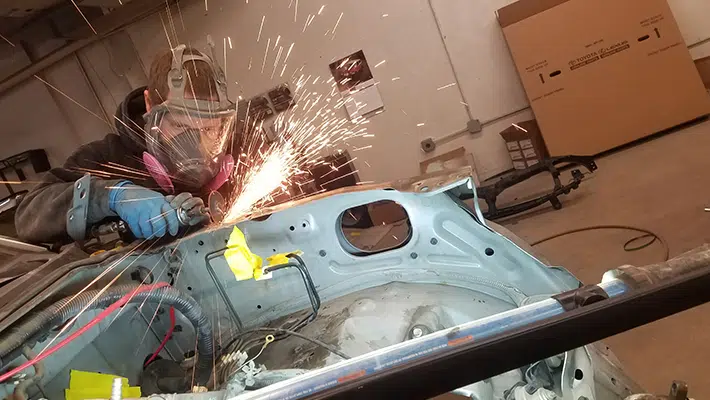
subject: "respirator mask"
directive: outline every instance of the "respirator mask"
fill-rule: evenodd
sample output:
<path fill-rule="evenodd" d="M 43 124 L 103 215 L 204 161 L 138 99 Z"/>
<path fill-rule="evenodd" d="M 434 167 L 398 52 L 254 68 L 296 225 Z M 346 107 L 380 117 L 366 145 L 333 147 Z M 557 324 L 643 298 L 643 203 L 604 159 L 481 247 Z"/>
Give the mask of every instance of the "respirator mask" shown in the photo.
<path fill-rule="evenodd" d="M 234 158 L 226 152 L 237 122 L 236 106 L 228 100 L 226 83 L 223 71 L 205 54 L 185 54 L 185 46 L 181 45 L 173 50 L 173 62 L 167 78 L 169 91 L 167 100 L 155 106 L 144 116 L 147 151 L 143 153 L 143 160 L 147 169 L 158 185 L 169 194 L 175 193 L 175 185 L 194 191 L 215 191 L 227 182 L 234 168 Z M 186 98 L 185 93 L 193 93 L 190 78 L 185 70 L 184 65 L 192 62 L 203 62 L 208 64 L 213 73 L 209 78 L 214 80 L 214 92 L 209 99 Z M 204 79 L 204 77 L 191 77 L 195 79 Z"/>

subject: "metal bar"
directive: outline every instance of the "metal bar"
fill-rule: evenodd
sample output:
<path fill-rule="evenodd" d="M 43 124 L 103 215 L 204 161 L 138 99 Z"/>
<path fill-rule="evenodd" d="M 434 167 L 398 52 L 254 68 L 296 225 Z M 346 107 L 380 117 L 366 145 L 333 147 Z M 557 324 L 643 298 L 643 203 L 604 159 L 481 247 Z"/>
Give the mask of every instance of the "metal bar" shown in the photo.
<path fill-rule="evenodd" d="M 218 278 L 214 269 L 211 264 L 211 260 L 216 257 L 212 256 L 224 254 L 226 248 L 206 254 L 205 261 L 206 268 L 221 297 L 234 321 L 237 326 L 238 333 L 239 332 L 243 331 L 243 325 L 241 320 L 224 287 Z"/>
<path fill-rule="evenodd" d="M 437 332 L 376 351 L 303 375 L 286 384 L 274 385 L 244 398 L 285 399 L 322 398 L 349 393 L 360 399 L 368 396 L 392 398 L 392 394 L 378 383 L 386 380 L 386 376 L 397 371 L 406 371 L 414 364 L 452 353 L 472 345 L 476 346 L 482 340 L 500 335 L 512 330 L 524 328 L 565 313 L 563 306 L 555 299 L 550 298 L 539 302 Z M 398 386 L 397 398 L 431 398 L 432 391 L 421 388 L 409 389 L 418 386 L 436 386 L 434 377 L 420 377 L 419 384 L 410 385 L 406 388 Z M 627 286 L 619 279 L 600 285 L 610 297 L 619 295 L 627 291 Z M 364 380 L 376 384 L 381 392 L 367 390 L 367 395 L 360 391 Z M 434 394 L 442 393 L 478 381 L 465 378 L 466 382 L 440 391 Z M 467 378 L 472 368 L 464 368 L 460 370 Z M 415 376 L 406 373 L 405 379 L 418 380 Z M 354 384 L 355 393 L 350 392 L 352 388 L 350 383 Z M 489 368 L 478 368 L 483 371 Z"/>

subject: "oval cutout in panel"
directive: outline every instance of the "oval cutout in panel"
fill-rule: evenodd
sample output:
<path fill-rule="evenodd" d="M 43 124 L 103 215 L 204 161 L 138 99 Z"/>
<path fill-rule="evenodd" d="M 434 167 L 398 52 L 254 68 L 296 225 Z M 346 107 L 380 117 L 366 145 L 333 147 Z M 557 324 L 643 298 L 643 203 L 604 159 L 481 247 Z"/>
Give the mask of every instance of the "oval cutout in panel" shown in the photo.
<path fill-rule="evenodd" d="M 339 226 L 341 243 L 348 253 L 358 256 L 372 255 L 404 246 L 410 239 L 412 235 L 412 230 L 407 211 L 399 204 L 390 200 L 383 200 L 350 208 L 344 211 L 339 218 Z"/>

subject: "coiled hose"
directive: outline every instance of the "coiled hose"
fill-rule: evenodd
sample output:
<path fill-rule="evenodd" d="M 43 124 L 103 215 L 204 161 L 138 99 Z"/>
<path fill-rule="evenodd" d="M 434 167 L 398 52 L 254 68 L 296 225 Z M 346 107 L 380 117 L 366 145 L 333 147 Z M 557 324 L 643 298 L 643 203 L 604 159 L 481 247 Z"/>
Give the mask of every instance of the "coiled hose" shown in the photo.
<path fill-rule="evenodd" d="M 167 307 L 172 306 L 191 322 L 197 335 L 197 351 L 198 357 L 195 369 L 195 375 L 196 383 L 200 385 L 206 384 L 212 372 L 214 351 L 212 339 L 212 328 L 208 318 L 198 303 L 191 297 L 174 288 L 167 286 L 161 287 L 148 291 L 137 291 L 140 285 L 130 284 L 111 287 L 100 294 L 100 290 L 86 291 L 78 295 L 65 298 L 53 304 L 41 311 L 25 319 L 15 327 L 0 337 L 0 365 L 4 365 L 13 360 L 6 357 L 10 354 L 17 354 L 16 350 L 34 337 L 64 323 L 68 320 L 78 315 L 83 309 L 90 310 L 105 308 L 129 294 L 133 293 L 127 303 L 141 303 L 145 302 L 158 303 Z"/>

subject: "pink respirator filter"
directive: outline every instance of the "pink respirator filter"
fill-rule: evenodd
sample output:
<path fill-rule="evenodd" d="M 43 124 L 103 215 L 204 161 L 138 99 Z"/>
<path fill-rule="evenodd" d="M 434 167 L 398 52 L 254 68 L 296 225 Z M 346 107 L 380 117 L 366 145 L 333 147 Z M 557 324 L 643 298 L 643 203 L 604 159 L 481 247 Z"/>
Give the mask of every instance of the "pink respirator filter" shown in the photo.
<path fill-rule="evenodd" d="M 175 189 L 167 171 L 160 161 L 148 152 L 143 152 L 143 161 L 148 171 L 162 190 L 169 194 L 174 194 Z M 222 187 L 229 179 L 234 169 L 235 162 L 233 156 L 228 154 L 222 158 L 221 167 L 218 173 L 203 189 L 207 192 L 215 191 Z"/>

